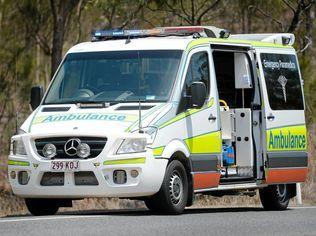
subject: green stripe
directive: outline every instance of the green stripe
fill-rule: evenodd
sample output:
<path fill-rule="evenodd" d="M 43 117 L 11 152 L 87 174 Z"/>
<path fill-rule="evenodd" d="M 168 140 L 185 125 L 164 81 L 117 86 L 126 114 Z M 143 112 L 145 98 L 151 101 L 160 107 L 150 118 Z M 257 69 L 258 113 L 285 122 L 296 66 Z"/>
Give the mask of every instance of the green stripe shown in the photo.
<path fill-rule="evenodd" d="M 221 153 L 222 147 L 221 131 L 212 131 L 210 132 L 198 135 L 184 139 L 184 141 L 186 144 L 191 154 L 195 154 L 214 153 Z"/>
<path fill-rule="evenodd" d="M 26 161 L 20 161 L 8 160 L 8 165 L 24 166 L 30 166 L 30 163 Z"/>
<path fill-rule="evenodd" d="M 163 104 L 157 105 L 155 105 L 157 106 L 153 108 L 148 111 L 145 115 L 141 117 L 142 121 L 155 112 L 165 105 L 166 105 L 164 102 Z M 139 124 L 139 119 L 136 121 L 130 126 L 125 130 L 125 132 L 129 132 L 135 127 Z"/>
<path fill-rule="evenodd" d="M 142 158 L 134 158 L 126 159 L 112 160 L 108 160 L 103 162 L 104 165 L 112 165 L 129 164 L 144 164 L 146 162 L 146 158 L 144 157 L 140 157 Z"/>
<path fill-rule="evenodd" d="M 189 116 L 202 111 L 206 109 L 211 107 L 214 103 L 214 98 L 211 98 L 210 102 L 204 108 L 198 109 L 190 109 L 186 111 L 181 113 L 168 121 L 167 121 L 159 126 L 159 129 L 161 129 L 172 124 Z"/>
<path fill-rule="evenodd" d="M 164 150 L 165 146 L 161 146 L 159 147 L 153 148 L 153 155 L 156 156 L 161 156 Z"/>
<path fill-rule="evenodd" d="M 279 126 L 267 129 L 266 128 L 267 131 L 270 130 L 282 128 L 289 128 L 299 126 L 305 126 L 306 128 L 306 124 L 304 123 L 300 124 L 287 125 Z"/>

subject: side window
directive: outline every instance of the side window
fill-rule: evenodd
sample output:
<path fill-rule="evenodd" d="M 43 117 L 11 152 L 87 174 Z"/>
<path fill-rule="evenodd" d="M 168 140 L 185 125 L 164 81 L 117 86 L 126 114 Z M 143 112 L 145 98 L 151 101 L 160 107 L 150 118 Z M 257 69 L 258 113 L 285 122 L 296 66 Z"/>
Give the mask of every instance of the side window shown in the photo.
<path fill-rule="evenodd" d="M 298 67 L 296 60 L 295 55 L 283 54 L 278 54 L 264 53 L 260 55 L 267 89 L 269 103 L 272 110 L 303 110 L 304 108 L 303 101 L 300 78 L 299 74 Z"/>
<path fill-rule="evenodd" d="M 193 82 L 197 81 L 202 82 L 205 84 L 207 92 L 207 97 L 209 94 L 209 86 L 210 82 L 209 77 L 209 66 L 208 53 L 206 52 L 198 52 L 194 54 L 193 54 L 191 58 L 188 70 L 186 75 L 185 82 L 185 91 L 187 95 L 190 95 L 190 87 Z"/>

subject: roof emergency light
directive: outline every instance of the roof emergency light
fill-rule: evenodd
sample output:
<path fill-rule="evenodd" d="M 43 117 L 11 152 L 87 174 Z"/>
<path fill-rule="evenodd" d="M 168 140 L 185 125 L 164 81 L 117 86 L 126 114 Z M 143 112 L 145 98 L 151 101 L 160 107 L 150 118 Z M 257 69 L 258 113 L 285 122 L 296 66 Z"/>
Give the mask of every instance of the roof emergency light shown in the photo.
<path fill-rule="evenodd" d="M 213 26 L 181 26 L 179 27 L 162 27 L 150 29 L 138 30 L 98 30 L 94 32 L 93 36 L 92 41 L 95 41 L 111 39 L 118 39 L 144 37 L 155 37 L 178 36 L 185 36 L 196 35 L 199 37 L 223 38 L 228 38 L 230 34 L 229 30 L 220 29 Z"/>

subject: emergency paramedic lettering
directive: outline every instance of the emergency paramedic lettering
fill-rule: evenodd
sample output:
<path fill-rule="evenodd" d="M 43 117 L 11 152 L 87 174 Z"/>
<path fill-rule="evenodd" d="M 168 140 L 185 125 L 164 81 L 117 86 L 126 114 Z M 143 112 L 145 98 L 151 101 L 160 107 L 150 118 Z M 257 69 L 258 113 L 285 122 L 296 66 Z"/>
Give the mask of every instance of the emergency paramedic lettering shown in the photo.
<path fill-rule="evenodd" d="M 295 68 L 295 63 L 291 62 L 292 61 L 288 62 L 282 62 L 281 60 L 277 61 L 271 61 L 263 60 L 263 64 L 265 68 L 278 69 L 295 69 L 296 67 Z"/>

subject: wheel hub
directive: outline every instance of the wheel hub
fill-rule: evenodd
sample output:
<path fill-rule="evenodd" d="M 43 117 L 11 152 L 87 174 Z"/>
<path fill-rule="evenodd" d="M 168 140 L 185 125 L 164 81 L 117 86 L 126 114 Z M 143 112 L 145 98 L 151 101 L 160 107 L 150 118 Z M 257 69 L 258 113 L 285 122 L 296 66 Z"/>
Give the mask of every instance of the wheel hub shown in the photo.
<path fill-rule="evenodd" d="M 183 193 L 183 187 L 182 180 L 178 173 L 177 172 L 173 172 L 170 179 L 169 186 L 170 197 L 173 204 L 178 204 L 180 201 L 182 197 Z"/>
<path fill-rule="evenodd" d="M 278 197 L 280 200 L 282 202 L 286 200 L 286 197 L 287 193 L 285 184 L 279 184 L 277 187 L 277 193 Z"/>

